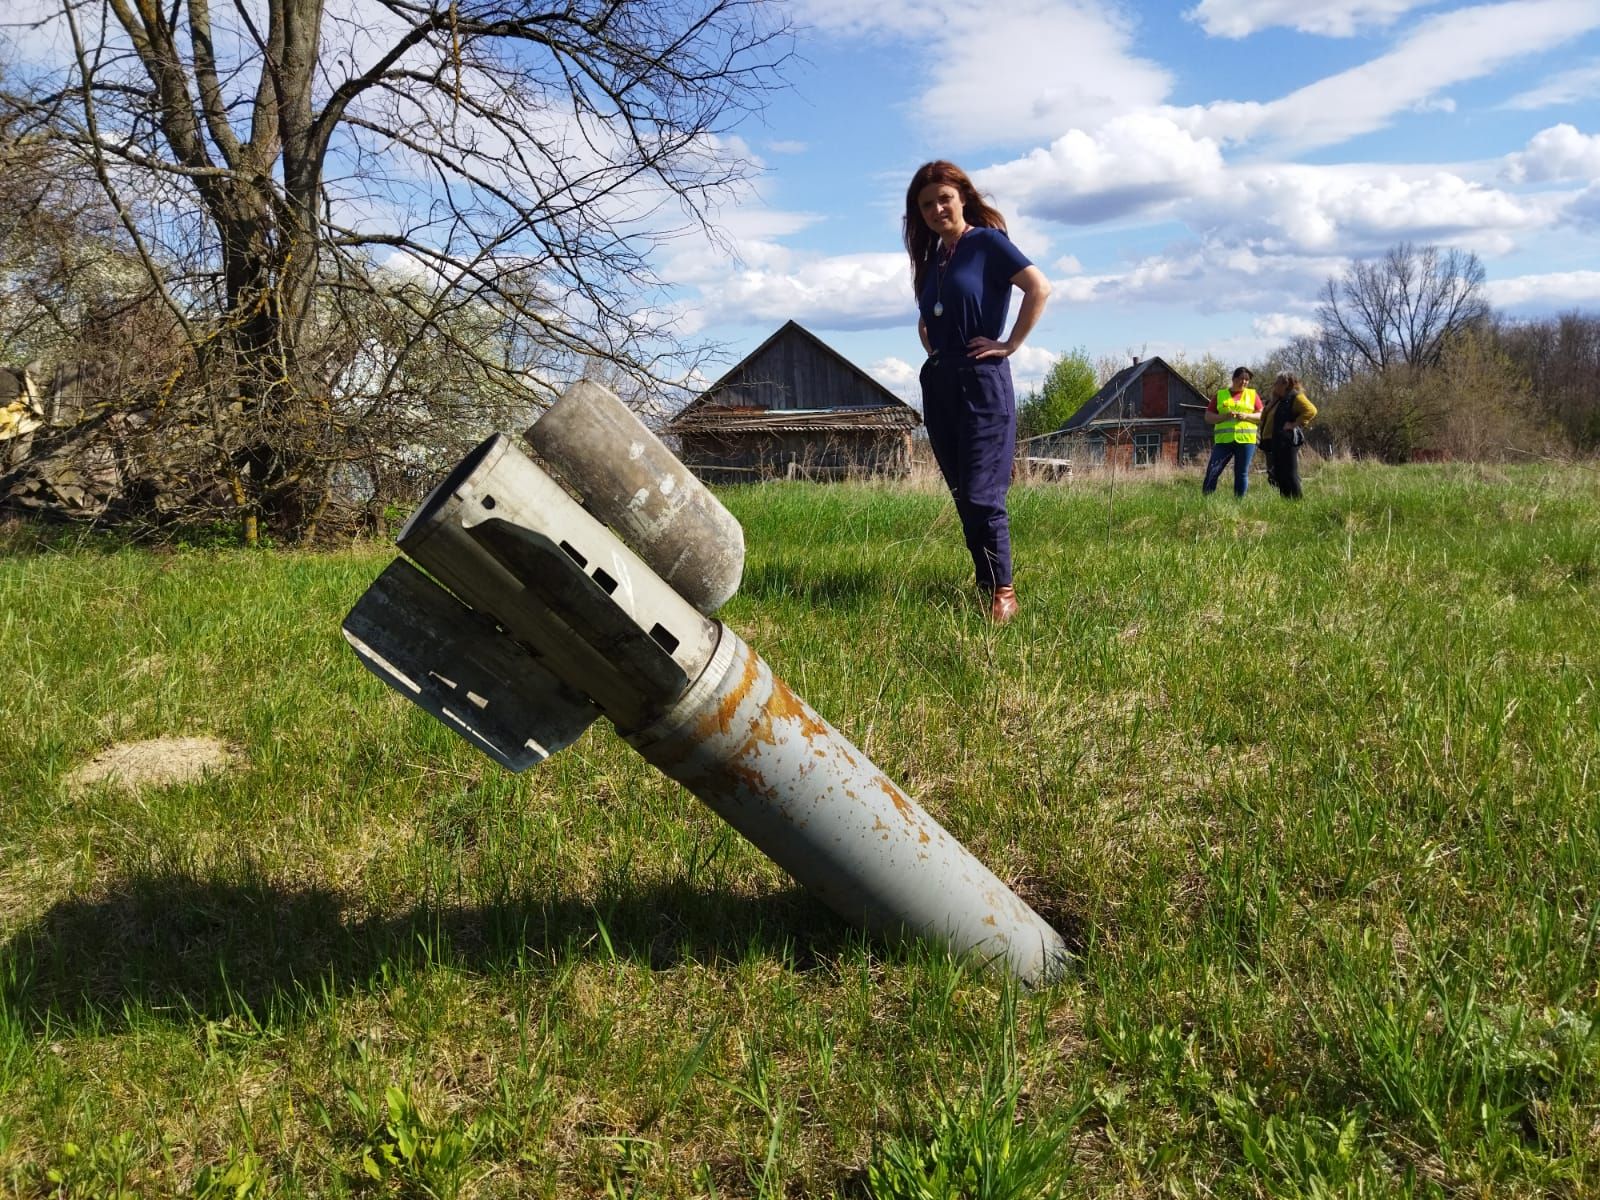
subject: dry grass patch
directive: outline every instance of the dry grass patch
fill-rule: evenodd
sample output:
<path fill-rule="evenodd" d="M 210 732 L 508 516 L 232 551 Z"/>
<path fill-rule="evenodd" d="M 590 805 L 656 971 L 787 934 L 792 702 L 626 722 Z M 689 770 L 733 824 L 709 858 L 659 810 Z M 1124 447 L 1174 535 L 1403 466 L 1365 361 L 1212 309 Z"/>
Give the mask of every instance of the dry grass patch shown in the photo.
<path fill-rule="evenodd" d="M 76 799 L 95 786 L 107 786 L 133 791 L 198 781 L 208 774 L 225 772 L 233 766 L 238 753 L 220 740 L 207 737 L 164 737 L 135 742 L 121 743 L 102 751 L 67 775 L 66 782 L 69 794 Z"/>
<path fill-rule="evenodd" d="M 0 868 L 0 931 L 11 931 L 35 920 L 59 899 L 70 892 L 75 874 L 75 863 L 69 859 L 50 860 L 37 857 L 30 857 Z"/>

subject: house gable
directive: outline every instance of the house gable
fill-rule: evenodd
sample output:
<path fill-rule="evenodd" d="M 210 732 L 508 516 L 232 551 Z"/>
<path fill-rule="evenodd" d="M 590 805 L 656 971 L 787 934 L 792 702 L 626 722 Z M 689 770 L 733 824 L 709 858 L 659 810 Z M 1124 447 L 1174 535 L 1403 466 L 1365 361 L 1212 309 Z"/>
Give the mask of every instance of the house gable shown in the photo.
<path fill-rule="evenodd" d="M 1052 437 L 1088 429 L 1093 426 L 1108 423 L 1124 424 L 1144 420 L 1182 420 L 1185 405 L 1198 404 L 1204 408 L 1208 399 L 1158 355 L 1123 368 L 1107 381 L 1060 429 L 1044 436 Z"/>
<path fill-rule="evenodd" d="M 1208 401 L 1192 384 L 1157 355 L 1125 367 L 1112 376 L 1060 429 L 1028 439 L 1026 445 L 1029 456 L 1056 457 L 1069 454 L 1071 445 L 1088 443 L 1092 459 L 1115 446 L 1136 465 L 1156 461 L 1178 462 L 1192 456 L 1211 437 L 1202 415 Z"/>
<path fill-rule="evenodd" d="M 816 412 L 845 409 L 900 409 L 914 417 L 914 411 L 888 389 L 799 324 L 791 319 L 678 413 L 671 424 L 696 423 L 718 409 L 736 412 Z"/>
<path fill-rule="evenodd" d="M 795 322 L 790 320 L 668 422 L 664 431 L 678 439 L 681 458 L 704 479 L 718 483 L 783 475 L 813 478 L 845 478 L 857 475 L 903 475 L 911 468 L 911 433 L 921 421 L 920 415 L 881 384 Z"/>

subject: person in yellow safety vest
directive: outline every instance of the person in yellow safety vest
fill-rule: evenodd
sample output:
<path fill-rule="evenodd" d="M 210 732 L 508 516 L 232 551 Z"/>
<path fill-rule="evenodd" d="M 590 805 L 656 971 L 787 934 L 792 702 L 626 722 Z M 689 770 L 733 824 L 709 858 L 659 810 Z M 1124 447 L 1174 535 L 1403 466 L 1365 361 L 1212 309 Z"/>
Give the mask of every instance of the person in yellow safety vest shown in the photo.
<path fill-rule="evenodd" d="M 1223 469 L 1231 461 L 1233 465 L 1235 496 L 1242 498 L 1247 492 L 1249 468 L 1256 449 L 1262 404 L 1256 391 L 1248 386 L 1253 374 L 1244 366 L 1233 371 L 1231 388 L 1220 390 L 1205 412 L 1204 421 L 1214 427 L 1214 446 L 1204 474 L 1202 493 L 1208 495 L 1214 492 Z"/>

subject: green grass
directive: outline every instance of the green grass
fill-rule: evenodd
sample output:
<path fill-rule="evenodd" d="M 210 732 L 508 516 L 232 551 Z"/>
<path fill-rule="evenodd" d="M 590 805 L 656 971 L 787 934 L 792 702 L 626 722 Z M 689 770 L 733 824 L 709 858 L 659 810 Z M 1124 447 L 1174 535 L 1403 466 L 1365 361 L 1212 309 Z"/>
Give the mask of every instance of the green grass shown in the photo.
<path fill-rule="evenodd" d="M 744 589 L 722 614 L 801 693 L 1057 925 L 1077 952 L 1061 984 L 1023 996 L 924 947 L 893 949 L 846 928 L 603 728 L 521 778 L 505 773 L 364 673 L 337 633 L 340 617 L 391 555 L 377 547 L 330 555 L 70 548 L 35 554 L 17 532 L 0 564 L 0 1187 L 21 1196 L 1499 1196 L 1600 1195 L 1600 476 L 1588 469 L 1380 468 L 1332 464 L 1310 474 L 1307 500 L 1200 498 L 1193 478 L 1013 492 L 1021 618 L 999 631 L 981 621 L 949 500 L 932 492 L 789 484 L 727 493 L 750 547 Z M 69 789 L 67 773 L 110 744 L 166 735 L 214 735 L 240 752 L 232 772 L 139 793 Z"/>

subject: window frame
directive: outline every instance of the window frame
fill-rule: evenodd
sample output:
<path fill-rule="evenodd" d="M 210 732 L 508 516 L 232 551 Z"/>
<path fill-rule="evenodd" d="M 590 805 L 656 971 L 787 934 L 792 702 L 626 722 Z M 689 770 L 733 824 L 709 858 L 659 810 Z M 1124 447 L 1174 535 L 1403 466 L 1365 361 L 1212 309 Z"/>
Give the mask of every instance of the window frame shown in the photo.
<path fill-rule="evenodd" d="M 1160 431 L 1139 431 L 1132 434 L 1131 455 L 1131 466 L 1138 468 L 1153 466 L 1159 463 L 1161 459 L 1162 436 Z"/>

